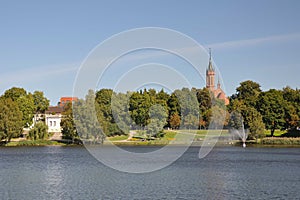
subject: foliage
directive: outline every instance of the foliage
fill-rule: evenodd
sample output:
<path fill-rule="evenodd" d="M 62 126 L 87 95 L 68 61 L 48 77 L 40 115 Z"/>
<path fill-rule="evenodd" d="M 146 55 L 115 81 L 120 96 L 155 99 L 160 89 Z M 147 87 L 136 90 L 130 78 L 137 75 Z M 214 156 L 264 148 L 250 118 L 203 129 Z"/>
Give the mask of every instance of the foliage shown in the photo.
<path fill-rule="evenodd" d="M 250 80 L 246 80 L 248 81 L 241 82 L 239 87 L 236 88 L 237 93 L 237 97 L 238 99 L 243 101 L 246 106 L 255 106 L 258 99 L 258 97 L 261 92 L 260 85 L 257 83 Z"/>
<path fill-rule="evenodd" d="M 287 106 L 286 102 L 283 97 L 282 92 L 274 89 L 271 89 L 271 90 L 264 92 L 260 94 L 258 103 L 257 107 L 260 113 L 262 114 L 264 123 L 265 123 L 267 129 L 271 130 L 271 136 L 273 136 L 275 130 L 284 128 L 285 120 L 285 115 L 286 115 L 285 111 L 285 107 Z"/>
<path fill-rule="evenodd" d="M 172 129 L 178 129 L 180 125 L 181 121 L 180 117 L 178 113 L 173 113 L 175 114 L 172 114 L 169 120 L 169 124 Z"/>
<path fill-rule="evenodd" d="M 43 122 L 37 122 L 34 126 L 29 132 L 29 136 L 28 134 L 29 139 L 34 140 L 43 140 L 47 139 L 49 135 L 48 134 L 48 126 Z"/>
<path fill-rule="evenodd" d="M 73 109 L 74 115 L 74 121 L 76 126 L 77 132 L 81 139 L 85 142 L 99 143 L 103 143 L 105 136 L 103 132 L 100 127 L 98 120 L 96 116 L 95 101 L 95 95 L 93 91 L 89 90 L 87 96 L 86 94 L 85 100 L 80 100 L 74 103 Z"/>
<path fill-rule="evenodd" d="M 0 140 L 5 140 L 7 144 L 13 137 L 17 137 L 21 135 L 23 124 L 22 117 L 22 113 L 19 109 L 19 105 L 10 98 L 0 98 Z"/>
<path fill-rule="evenodd" d="M 41 113 L 45 112 L 48 108 L 49 107 L 49 103 L 50 101 L 45 97 L 43 92 L 41 91 L 36 91 L 33 93 L 33 97 L 35 108 L 36 108 L 36 112 Z"/>
<path fill-rule="evenodd" d="M 27 94 L 27 93 L 25 89 L 16 87 L 13 87 L 5 91 L 4 95 L 2 96 L 5 98 L 9 98 L 13 101 L 17 101 L 20 97 L 28 95 Z"/>
<path fill-rule="evenodd" d="M 72 104 L 73 103 L 69 102 L 64 106 L 64 110 L 62 113 L 61 125 L 63 138 L 72 140 L 72 143 L 74 143 L 76 138 L 78 138 L 78 136 L 75 125 L 73 117 L 73 113 Z"/>
<path fill-rule="evenodd" d="M 150 122 L 147 126 L 147 134 L 149 138 L 154 136 L 155 137 L 160 137 L 162 136 L 163 128 L 167 121 L 168 114 L 164 107 L 158 104 L 154 104 L 156 105 L 151 106 L 150 111 L 149 109 Z"/>

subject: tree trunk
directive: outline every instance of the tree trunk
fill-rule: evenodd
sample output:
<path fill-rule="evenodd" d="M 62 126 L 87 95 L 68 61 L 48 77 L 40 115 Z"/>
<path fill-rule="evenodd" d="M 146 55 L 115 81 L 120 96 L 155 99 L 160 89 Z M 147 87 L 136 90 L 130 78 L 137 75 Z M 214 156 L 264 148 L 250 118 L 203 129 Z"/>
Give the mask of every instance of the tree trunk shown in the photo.
<path fill-rule="evenodd" d="M 271 130 L 271 137 L 275 136 L 274 135 L 275 129 L 273 127 Z"/>

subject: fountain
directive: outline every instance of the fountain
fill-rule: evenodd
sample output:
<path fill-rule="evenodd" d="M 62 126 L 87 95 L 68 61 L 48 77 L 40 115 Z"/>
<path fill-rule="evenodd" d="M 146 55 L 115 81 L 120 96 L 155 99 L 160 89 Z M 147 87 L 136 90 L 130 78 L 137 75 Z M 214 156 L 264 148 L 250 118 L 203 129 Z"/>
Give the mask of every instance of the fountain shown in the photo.
<path fill-rule="evenodd" d="M 248 136 L 248 134 L 246 130 L 245 132 L 244 126 L 243 119 L 240 113 L 236 112 L 232 112 L 234 113 L 231 113 L 230 122 L 231 127 L 230 132 L 232 135 L 232 140 L 239 139 L 241 140 L 243 144 L 242 145 L 244 149 L 246 146 L 246 140 Z"/>

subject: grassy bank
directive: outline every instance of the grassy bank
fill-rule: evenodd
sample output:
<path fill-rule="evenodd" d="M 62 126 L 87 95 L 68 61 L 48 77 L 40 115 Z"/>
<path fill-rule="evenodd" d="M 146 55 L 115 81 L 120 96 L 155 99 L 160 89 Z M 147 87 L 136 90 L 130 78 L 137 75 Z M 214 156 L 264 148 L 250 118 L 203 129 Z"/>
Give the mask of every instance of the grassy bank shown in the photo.
<path fill-rule="evenodd" d="M 66 144 L 55 141 L 45 140 L 25 140 L 21 141 L 14 141 L 10 142 L 4 146 L 61 146 L 66 145 Z"/>
<path fill-rule="evenodd" d="M 259 143 L 259 144 L 264 145 L 300 145 L 300 138 L 284 137 L 270 137 L 266 138 L 263 138 Z"/>

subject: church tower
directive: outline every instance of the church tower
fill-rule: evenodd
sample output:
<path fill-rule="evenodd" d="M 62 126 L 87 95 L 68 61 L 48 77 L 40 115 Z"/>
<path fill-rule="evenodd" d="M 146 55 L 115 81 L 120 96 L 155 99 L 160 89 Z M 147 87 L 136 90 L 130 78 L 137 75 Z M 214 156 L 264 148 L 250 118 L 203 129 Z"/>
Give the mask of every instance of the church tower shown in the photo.
<path fill-rule="evenodd" d="M 217 87 L 216 89 L 215 86 L 215 70 L 212 63 L 211 54 L 211 49 L 209 49 L 209 54 L 210 54 L 208 67 L 206 71 L 206 87 L 214 96 L 216 98 L 225 102 L 223 103 L 226 105 L 230 104 L 229 103 L 229 99 L 227 98 L 225 93 L 221 88 L 220 80 L 218 80 Z"/>
<path fill-rule="evenodd" d="M 211 49 L 209 49 L 209 53 L 210 55 L 209 59 L 209 63 L 208 67 L 206 71 L 206 88 L 210 90 L 210 91 L 214 91 L 215 89 L 215 71 L 212 64 L 211 55 Z"/>

